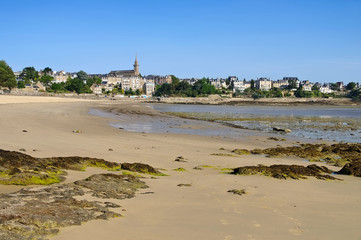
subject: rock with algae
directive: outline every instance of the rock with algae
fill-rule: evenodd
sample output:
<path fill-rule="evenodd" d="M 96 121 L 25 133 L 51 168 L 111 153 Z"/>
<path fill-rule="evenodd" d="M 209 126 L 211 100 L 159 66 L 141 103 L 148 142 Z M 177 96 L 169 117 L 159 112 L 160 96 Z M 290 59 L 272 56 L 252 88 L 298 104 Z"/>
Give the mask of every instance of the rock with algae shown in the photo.
<path fill-rule="evenodd" d="M 298 146 L 282 147 L 271 148 L 261 149 L 255 149 L 250 151 L 250 153 L 255 154 L 264 154 L 269 157 L 294 156 L 307 159 L 311 161 L 324 161 L 330 164 L 341 167 L 348 162 L 357 161 L 361 160 L 361 143 L 340 143 L 331 145 L 321 144 L 302 144 Z M 243 149 L 236 149 L 232 151 L 237 154 L 244 154 L 248 152 Z"/>
<path fill-rule="evenodd" d="M 235 168 L 231 173 L 237 175 L 254 175 L 258 174 L 280 179 L 307 179 L 307 176 L 312 176 L 318 179 L 327 180 L 340 180 L 327 174 L 332 173 L 332 171 L 325 167 L 321 167 L 314 164 L 306 167 L 298 165 L 276 165 L 266 166 L 262 165 L 254 166 L 248 166 Z"/>
<path fill-rule="evenodd" d="M 20 240 L 31 239 L 47 239 L 48 236 L 56 234 L 60 227 L 76 225 L 96 219 L 107 219 L 120 216 L 121 215 L 109 210 L 109 208 L 118 205 L 109 204 L 109 200 L 103 203 L 101 199 L 106 198 L 112 198 L 121 199 L 134 197 L 134 194 L 137 189 L 147 187 L 144 182 L 133 176 L 127 176 L 112 174 L 96 174 L 84 180 L 68 184 L 57 184 L 46 187 L 42 187 L 23 189 L 14 193 L 0 195 L 0 239 Z M 98 201 L 77 200 L 76 197 L 85 195 L 88 194 L 98 197 Z"/>

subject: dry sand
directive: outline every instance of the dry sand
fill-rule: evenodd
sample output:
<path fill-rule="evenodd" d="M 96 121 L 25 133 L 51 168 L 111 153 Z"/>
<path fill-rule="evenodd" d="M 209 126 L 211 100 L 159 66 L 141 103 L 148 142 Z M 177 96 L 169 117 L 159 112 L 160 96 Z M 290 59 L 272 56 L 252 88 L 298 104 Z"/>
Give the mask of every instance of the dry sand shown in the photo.
<path fill-rule="evenodd" d="M 260 176 L 235 176 L 222 173 L 222 168 L 238 167 L 247 165 L 283 163 L 308 165 L 310 163 L 294 158 L 267 158 L 260 156 L 250 156 L 225 157 L 210 155 L 214 153 L 227 153 L 236 148 L 256 148 L 293 144 L 291 140 L 284 142 L 269 141 L 265 135 L 238 140 L 226 138 L 171 134 L 149 134 L 129 132 L 111 127 L 108 123 L 114 120 L 88 115 L 89 108 L 95 106 L 106 106 L 131 110 L 143 108 L 130 101 L 81 101 L 73 99 L 20 97 L 0 96 L 0 104 L 0 148 L 10 150 L 25 149 L 27 154 L 38 157 L 63 156 L 71 156 L 75 155 L 102 158 L 109 161 L 122 162 L 143 162 L 162 169 L 168 176 L 155 179 L 144 179 L 150 188 L 142 190 L 134 198 L 120 201 L 124 217 L 106 221 L 102 220 L 92 221 L 83 225 L 63 228 L 53 239 L 109 239 L 149 240 L 154 239 L 206 239 L 210 240 L 253 239 L 361 239 L 361 178 L 340 176 L 345 181 L 324 181 L 311 178 L 307 180 L 281 180 Z M 91 169 L 86 172 L 70 172 L 68 181 L 77 180 L 100 170 Z M 247 194 L 242 196 L 227 193 L 231 189 L 246 189 Z M 19 187 L 0 186 L 0 193 L 17 190 Z M 182 155 L 188 162 L 175 162 L 174 158 Z M 184 172 L 177 172 L 172 170 L 180 166 L 188 170 Z M 209 165 L 201 170 L 192 169 L 201 165 Z M 177 187 L 181 183 L 193 186 Z M 151 194 L 140 194 L 145 192 L 154 192 Z M 82 133 L 73 133 L 78 129 Z"/>

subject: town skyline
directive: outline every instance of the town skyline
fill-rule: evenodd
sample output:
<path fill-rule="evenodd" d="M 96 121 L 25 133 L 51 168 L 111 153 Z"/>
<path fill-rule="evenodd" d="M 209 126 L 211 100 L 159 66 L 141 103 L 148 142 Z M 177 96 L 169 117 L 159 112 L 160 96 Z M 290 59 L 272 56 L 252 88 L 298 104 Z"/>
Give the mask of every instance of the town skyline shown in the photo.
<path fill-rule="evenodd" d="M 180 78 L 191 78 L 236 76 L 240 78 L 253 79 L 260 77 L 279 79 L 285 76 L 295 76 L 315 82 L 360 82 L 361 56 L 361 31 L 358 25 L 360 18 L 361 2 L 353 0 L 345 2 L 335 1 L 295 1 L 290 4 L 282 0 L 232 1 L 187 1 L 177 2 L 161 1 L 149 2 L 140 0 L 136 2 L 121 2 L 109 0 L 101 3 L 94 1 L 74 1 L 48 2 L 39 0 L 34 2 L 22 1 L 5 2 L 2 6 L 3 11 L 0 17 L 6 24 L 0 34 L 1 57 L 17 72 L 25 67 L 32 66 L 39 70 L 49 66 L 55 70 L 65 70 L 71 72 L 83 70 L 89 73 L 105 73 L 119 69 L 127 69 L 134 56 L 138 54 L 143 75 L 156 74 L 164 75 L 172 74 Z"/>

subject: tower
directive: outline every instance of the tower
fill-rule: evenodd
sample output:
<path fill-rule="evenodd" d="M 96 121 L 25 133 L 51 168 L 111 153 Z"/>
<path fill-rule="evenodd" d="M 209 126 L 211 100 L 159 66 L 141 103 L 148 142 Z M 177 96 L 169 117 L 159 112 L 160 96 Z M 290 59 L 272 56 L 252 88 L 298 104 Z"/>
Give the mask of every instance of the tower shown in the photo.
<path fill-rule="evenodd" d="M 139 76 L 139 65 L 137 59 L 137 54 L 135 60 L 133 67 L 134 65 L 134 72 L 135 76 Z"/>

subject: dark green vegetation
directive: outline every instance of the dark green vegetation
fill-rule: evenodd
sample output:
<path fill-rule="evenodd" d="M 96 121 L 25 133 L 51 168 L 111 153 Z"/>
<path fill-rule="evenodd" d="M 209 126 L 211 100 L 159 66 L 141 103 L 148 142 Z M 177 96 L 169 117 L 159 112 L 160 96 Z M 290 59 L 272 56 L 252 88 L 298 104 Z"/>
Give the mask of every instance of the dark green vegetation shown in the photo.
<path fill-rule="evenodd" d="M 0 63 L 0 87 L 7 87 L 10 89 L 11 89 L 17 86 L 17 82 L 16 81 L 15 76 L 11 67 L 9 67 L 5 61 L 1 60 Z"/>
<path fill-rule="evenodd" d="M 67 157 L 35 158 L 19 152 L 0 150 L 0 180 L 1 184 L 40 185 L 53 184 L 49 186 L 23 189 L 17 192 L 9 194 L 0 194 L 0 239 L 15 240 L 35 239 L 42 240 L 57 233 L 60 227 L 78 225 L 96 219 L 107 219 L 122 216 L 108 209 L 121 207 L 110 200 L 113 199 L 122 199 L 134 197 L 137 190 L 148 186 L 136 176 L 129 174 L 117 174 L 109 173 L 93 175 L 85 179 L 66 184 L 54 184 L 62 181 L 68 169 L 81 171 L 89 167 L 97 167 L 113 171 L 125 169 L 142 173 L 163 175 L 149 165 L 138 163 L 124 164 L 109 162 L 101 159 L 82 157 Z M 77 200 L 78 196 L 90 195 L 98 199 L 91 201 L 85 200 Z"/>
<path fill-rule="evenodd" d="M 97 167 L 112 171 L 126 170 L 143 173 L 162 175 L 161 173 L 150 166 L 146 164 L 136 163 L 123 163 L 123 164 L 106 161 L 102 159 L 83 157 L 79 157 L 75 156 L 71 157 L 33 158 L 33 157 L 19 152 L 0 150 L 0 184 L 27 185 L 45 185 L 62 182 L 66 173 L 64 170 L 72 170 L 83 171 L 88 167 Z"/>
<path fill-rule="evenodd" d="M 276 165 L 266 166 L 262 165 L 254 166 L 248 166 L 235 168 L 231 173 L 237 175 L 253 175 L 260 174 L 266 176 L 268 176 L 279 179 L 289 179 L 287 178 L 296 179 L 307 179 L 306 175 L 307 176 L 312 176 L 318 179 L 327 180 L 325 179 L 334 180 L 338 179 L 329 175 L 325 174 L 326 173 L 330 174 L 332 171 L 325 167 L 320 167 L 313 164 L 306 167 L 298 165 Z"/>
<path fill-rule="evenodd" d="M 177 96 L 190 97 L 207 96 L 211 94 L 220 94 L 223 92 L 218 90 L 214 87 L 214 86 L 210 84 L 209 80 L 205 78 L 199 80 L 192 85 L 185 81 L 181 81 L 177 78 L 174 76 L 172 76 L 172 82 L 171 84 L 165 83 L 161 85 L 157 86 L 154 96 Z"/>
<path fill-rule="evenodd" d="M 348 143 L 339 143 L 331 145 L 321 144 L 302 144 L 299 146 L 270 148 L 264 149 L 256 149 L 249 151 L 245 149 L 237 149 L 233 150 L 234 153 L 242 155 L 243 154 L 264 154 L 268 157 L 279 157 L 290 156 L 303 158 L 312 161 L 322 161 L 335 166 L 343 167 L 340 171 L 336 172 L 337 174 L 350 175 L 361 177 L 361 143 L 356 143 L 352 144 Z M 301 176 L 314 176 L 320 179 L 333 179 L 328 176 L 326 177 L 320 173 L 331 173 L 327 168 L 310 165 L 306 167 L 294 165 L 289 166 L 287 165 L 273 165 L 269 167 L 265 166 L 248 166 L 234 169 L 233 174 L 243 174 L 247 175 L 254 174 L 261 174 L 278 178 L 291 178 L 295 179 L 304 178 Z"/>

